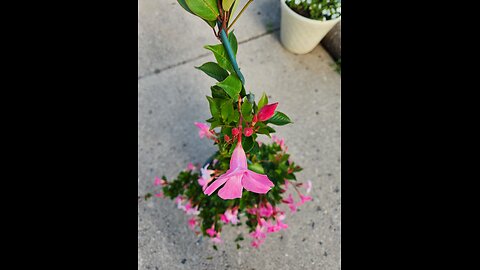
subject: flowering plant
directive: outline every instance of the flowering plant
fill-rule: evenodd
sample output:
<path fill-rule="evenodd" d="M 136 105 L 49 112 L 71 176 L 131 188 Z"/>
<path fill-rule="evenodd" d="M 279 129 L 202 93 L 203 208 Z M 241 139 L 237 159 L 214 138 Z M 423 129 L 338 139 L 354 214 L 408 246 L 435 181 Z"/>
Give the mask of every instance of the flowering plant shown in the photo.
<path fill-rule="evenodd" d="M 341 0 L 286 0 L 286 4 L 293 10 L 299 14 L 306 17 L 317 20 L 324 21 L 337 18 L 341 16 Z"/>
<path fill-rule="evenodd" d="M 306 184 L 297 183 L 295 173 L 301 171 L 300 167 L 290 160 L 284 141 L 270 134 L 275 132 L 271 125 L 281 126 L 291 123 L 290 117 L 277 110 L 278 102 L 270 104 L 265 92 L 256 103 L 253 93 L 246 91 L 244 78 L 236 62 L 236 55 L 238 47 L 235 35 L 229 30 L 251 1 L 248 1 L 237 17 L 230 23 L 231 16 L 235 11 L 239 0 L 178 0 L 179 4 L 186 10 L 206 21 L 222 44 L 204 46 L 213 53 L 217 62 L 208 62 L 197 68 L 218 81 L 211 89 L 211 96 L 207 96 L 212 117 L 206 120 L 210 125 L 196 122 L 200 138 L 207 138 L 218 146 L 218 151 L 201 166 L 191 164 L 172 181 L 168 181 L 166 177 L 156 178 L 153 184 L 156 190 L 145 195 L 145 199 L 152 197 L 167 197 L 175 201 L 177 207 L 192 216 L 188 221 L 188 226 L 198 235 L 209 236 L 214 245 L 222 242 L 221 234 L 223 226 L 229 224 L 239 226 L 245 223 L 249 229 L 253 247 L 257 247 L 263 243 L 267 235 L 289 227 L 284 223 L 285 211 L 279 206 L 284 205 L 294 212 L 304 203 L 313 199 L 307 195 L 311 189 L 311 181 Z M 259 133 L 273 138 L 273 144 L 264 144 L 256 140 Z M 295 201 L 292 193 L 288 193 L 289 187 L 297 193 L 299 200 Z M 243 236 L 239 235 L 236 241 L 243 240 Z"/>

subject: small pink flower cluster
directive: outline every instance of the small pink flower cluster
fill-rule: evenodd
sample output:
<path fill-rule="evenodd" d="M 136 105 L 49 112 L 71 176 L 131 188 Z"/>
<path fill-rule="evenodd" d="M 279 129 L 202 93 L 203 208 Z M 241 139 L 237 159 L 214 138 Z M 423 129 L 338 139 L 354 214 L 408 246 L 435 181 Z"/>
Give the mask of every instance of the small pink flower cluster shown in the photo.
<path fill-rule="evenodd" d="M 250 215 L 256 215 L 257 223 L 256 230 L 250 233 L 252 239 L 251 246 L 257 248 L 265 241 L 267 234 L 277 232 L 288 227 L 288 225 L 282 222 L 285 218 L 285 212 L 280 210 L 278 207 L 274 207 L 268 202 L 267 202 L 257 207 L 253 207 L 246 210 Z M 281 201 L 287 205 L 293 213 L 296 212 L 298 206 L 302 205 L 306 202 L 312 200 L 312 197 L 302 194 L 295 186 L 302 186 L 303 184 L 299 183 L 294 186 L 300 198 L 299 202 L 295 203 L 292 194 L 289 194 L 288 198 Z M 308 181 L 306 187 L 306 194 L 310 193 L 312 186 L 311 181 Z M 289 184 L 289 180 L 285 180 L 285 189 L 287 189 Z"/>

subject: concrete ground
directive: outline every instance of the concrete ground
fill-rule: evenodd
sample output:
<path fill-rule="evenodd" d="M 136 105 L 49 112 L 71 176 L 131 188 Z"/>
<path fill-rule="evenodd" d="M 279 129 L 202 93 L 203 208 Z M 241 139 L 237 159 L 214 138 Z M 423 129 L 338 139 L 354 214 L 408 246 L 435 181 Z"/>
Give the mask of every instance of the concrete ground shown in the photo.
<path fill-rule="evenodd" d="M 263 90 L 268 93 L 272 102 L 279 102 L 278 109 L 290 116 L 294 124 L 276 128 L 278 136 L 285 138 L 292 159 L 305 169 L 296 176 L 301 181 L 311 180 L 313 201 L 307 203 L 295 214 L 287 213 L 288 229 L 270 235 L 259 250 L 250 247 L 248 236 L 241 244 L 244 248 L 237 250 L 233 240 L 241 230 L 229 226 L 225 227 L 221 237 L 227 241 L 215 251 L 206 239 L 197 238 L 187 227 L 187 217 L 168 200 L 156 199 L 138 203 L 138 269 L 340 269 L 340 212 L 340 75 L 334 71 L 332 57 L 319 45 L 311 53 L 304 55 L 294 55 L 284 49 L 279 42 L 280 9 L 278 0 L 264 0 L 253 2 L 237 23 L 235 33 L 239 42 L 238 61 L 246 80 L 247 91 L 253 91 L 259 99 Z M 196 17 L 188 14 L 173 0 L 138 0 L 138 196 L 146 193 L 155 176 L 165 175 L 171 180 L 190 162 L 201 163 L 216 150 L 211 141 L 199 140 L 193 121 L 204 122 L 209 116 L 208 104 L 205 98 L 215 81 L 193 67 L 208 61 L 214 61 L 213 55 L 202 47 L 207 44 L 214 44 L 218 42 L 207 25 Z"/>

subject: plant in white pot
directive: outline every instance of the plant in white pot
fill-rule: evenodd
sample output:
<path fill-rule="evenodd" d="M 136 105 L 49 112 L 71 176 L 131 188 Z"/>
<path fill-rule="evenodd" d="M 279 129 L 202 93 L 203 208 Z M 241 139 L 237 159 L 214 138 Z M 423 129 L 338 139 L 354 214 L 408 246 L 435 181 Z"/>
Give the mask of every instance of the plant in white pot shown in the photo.
<path fill-rule="evenodd" d="M 313 50 L 323 38 L 333 27 L 337 23 L 341 20 L 341 0 L 281 0 L 281 29 L 280 38 L 284 47 L 290 51 L 297 54 L 304 54 Z"/>

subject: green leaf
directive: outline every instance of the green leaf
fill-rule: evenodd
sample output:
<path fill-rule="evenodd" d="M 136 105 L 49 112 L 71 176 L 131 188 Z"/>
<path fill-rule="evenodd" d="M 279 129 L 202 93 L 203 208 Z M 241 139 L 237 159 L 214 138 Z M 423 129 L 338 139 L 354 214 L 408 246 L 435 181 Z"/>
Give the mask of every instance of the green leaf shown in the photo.
<path fill-rule="evenodd" d="M 235 12 L 237 8 L 238 4 L 240 1 L 241 0 L 236 0 L 233 5 L 231 11 L 230 9 L 229 21 L 229 25 L 232 21 L 233 23 L 232 19 Z"/>
<path fill-rule="evenodd" d="M 228 40 L 231 46 L 235 56 L 236 56 L 238 48 L 237 40 L 234 34 L 233 35 L 233 31 L 231 31 L 228 35 Z"/>
<path fill-rule="evenodd" d="M 246 100 L 245 100 L 242 105 L 241 107 L 241 111 L 243 116 L 246 117 L 250 116 L 252 113 L 252 104 Z"/>
<path fill-rule="evenodd" d="M 248 169 L 253 171 L 257 173 L 264 174 L 265 174 L 264 168 L 263 168 L 261 164 L 257 163 L 253 163 L 255 164 L 250 164 L 248 165 Z"/>
<path fill-rule="evenodd" d="M 264 91 L 258 103 L 258 110 L 259 110 L 264 106 L 268 104 L 268 98 L 265 92 Z"/>
<path fill-rule="evenodd" d="M 217 105 L 214 98 L 207 96 L 206 97 L 209 103 L 210 111 L 213 117 L 215 117 L 219 113 Z"/>
<path fill-rule="evenodd" d="M 288 124 L 292 122 L 288 116 L 281 112 L 277 111 L 276 111 L 274 115 L 269 119 L 265 122 L 280 126 Z"/>
<path fill-rule="evenodd" d="M 212 51 L 220 67 L 221 67 L 227 70 L 231 73 L 235 73 L 235 72 L 229 60 L 223 44 L 219 44 L 217 45 L 207 45 L 203 47 L 206 49 Z"/>
<path fill-rule="evenodd" d="M 226 79 L 221 82 L 217 83 L 217 87 L 218 86 L 225 90 L 226 93 L 234 100 L 236 100 L 242 88 L 242 84 L 241 82 L 235 74 L 230 74 Z"/>
<path fill-rule="evenodd" d="M 228 76 L 229 75 L 227 71 L 221 67 L 216 63 L 212 62 L 209 62 L 205 63 L 199 67 L 194 67 L 196 68 L 203 71 L 204 72 L 209 76 L 217 80 L 217 81 L 221 81 L 225 80 Z"/>
<path fill-rule="evenodd" d="M 216 21 L 211 21 L 203 20 L 208 24 L 209 24 L 210 27 L 214 28 L 216 25 Z"/>
<path fill-rule="evenodd" d="M 229 122 L 227 120 L 230 118 L 232 118 L 234 112 L 232 100 L 227 100 L 223 102 L 220 109 L 221 109 L 221 114 L 222 118 L 225 122 Z"/>
<path fill-rule="evenodd" d="M 263 134 L 269 136 L 267 137 L 271 137 L 270 135 L 270 131 L 266 128 L 268 127 L 261 127 L 263 128 L 259 128 L 257 131 L 258 134 Z"/>
<path fill-rule="evenodd" d="M 194 14 L 187 5 L 185 1 L 186 0 L 177 0 L 178 3 L 188 12 L 192 14 Z"/>
<path fill-rule="evenodd" d="M 233 122 L 237 123 L 239 120 L 240 114 L 237 109 L 236 111 L 235 109 L 234 114 L 232 119 L 233 120 L 229 122 Z"/>
<path fill-rule="evenodd" d="M 190 10 L 196 15 L 207 21 L 214 21 L 218 18 L 219 13 L 216 0 L 185 0 L 186 3 Z"/>
<path fill-rule="evenodd" d="M 222 88 L 215 85 L 211 87 L 211 91 L 212 95 L 213 98 L 224 99 L 229 99 L 229 97 L 226 93 Z"/>
<path fill-rule="evenodd" d="M 242 146 L 244 150 L 247 153 L 251 151 L 249 150 L 252 150 L 254 146 L 254 141 L 252 136 L 248 137 L 242 136 Z"/>
<path fill-rule="evenodd" d="M 231 7 L 235 0 L 222 0 L 222 6 L 223 10 L 228 11 L 229 11 Z"/>

